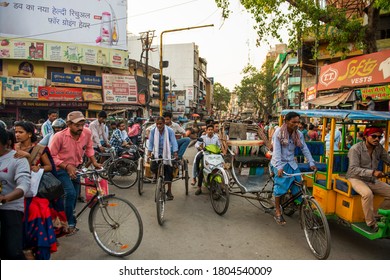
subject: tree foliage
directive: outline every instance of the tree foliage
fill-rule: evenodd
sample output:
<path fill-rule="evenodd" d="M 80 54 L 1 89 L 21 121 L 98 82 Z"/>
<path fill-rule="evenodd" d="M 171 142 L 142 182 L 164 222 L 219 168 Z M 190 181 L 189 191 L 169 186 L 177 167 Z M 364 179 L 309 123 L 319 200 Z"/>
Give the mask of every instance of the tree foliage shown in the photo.
<path fill-rule="evenodd" d="M 241 84 L 235 87 L 235 91 L 239 98 L 239 106 L 242 107 L 248 104 L 252 104 L 260 116 L 265 116 L 271 115 L 272 111 L 273 95 L 273 85 L 272 81 L 273 73 L 273 68 L 274 60 L 268 59 L 262 66 L 261 70 L 259 70 L 253 66 L 247 65 L 243 70 L 244 77 L 241 81 Z"/>
<path fill-rule="evenodd" d="M 214 84 L 214 92 L 213 96 L 214 102 L 214 106 L 216 107 L 217 111 L 227 111 L 230 100 L 231 94 L 229 89 L 225 87 L 221 84 L 217 82 L 217 83 Z"/>
<path fill-rule="evenodd" d="M 333 53 L 340 51 L 347 53 L 351 42 L 366 53 L 377 52 L 375 33 L 378 28 L 379 16 L 381 10 L 386 11 L 390 9 L 390 0 L 355 0 L 343 1 L 345 8 L 338 8 L 334 5 L 327 5 L 324 7 L 318 3 L 331 2 L 323 0 L 239 0 L 243 6 L 252 16 L 257 23 L 255 27 L 258 35 L 258 44 L 262 41 L 267 41 L 267 37 L 271 36 L 282 41 L 280 30 L 287 30 L 290 37 L 290 43 L 292 47 L 299 41 L 298 39 L 304 32 L 304 35 L 315 34 L 319 38 L 324 39 L 330 43 L 328 48 Z M 229 10 L 230 0 L 215 0 L 218 7 L 222 9 L 222 16 L 227 19 L 232 11 Z M 367 17 L 367 24 L 363 24 L 362 18 L 363 10 Z M 347 12 L 347 9 L 357 8 L 354 14 Z M 342 1 L 333 0 L 336 4 Z"/>

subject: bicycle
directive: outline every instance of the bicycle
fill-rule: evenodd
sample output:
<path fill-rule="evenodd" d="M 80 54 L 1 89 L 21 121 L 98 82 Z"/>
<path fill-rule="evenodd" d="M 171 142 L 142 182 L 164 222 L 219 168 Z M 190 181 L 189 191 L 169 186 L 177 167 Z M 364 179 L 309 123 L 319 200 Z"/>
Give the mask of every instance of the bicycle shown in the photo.
<path fill-rule="evenodd" d="M 150 159 L 150 161 L 157 161 L 158 163 L 157 179 L 155 193 L 155 199 L 157 214 L 157 221 L 161 227 L 164 223 L 165 206 L 166 198 L 165 181 L 164 166 L 164 162 L 163 164 L 164 159 L 158 158 L 160 159 Z M 173 163 L 177 161 L 176 159 L 171 159 Z"/>
<path fill-rule="evenodd" d="M 298 187 L 299 191 L 293 196 L 289 191 L 281 201 L 280 206 L 282 214 L 291 215 L 295 212 L 297 206 L 299 209 L 300 223 L 305 235 L 306 240 L 312 253 L 319 259 L 326 259 L 329 255 L 331 247 L 331 239 L 329 226 L 325 215 L 320 205 L 311 194 L 304 181 L 300 181 L 294 180 L 291 186 L 294 185 Z M 274 209 L 274 203 L 271 196 L 269 194 L 269 190 L 267 190 L 264 195 L 260 194 L 259 199 L 261 206 L 267 210 Z M 313 172 L 305 172 L 290 174 L 283 172 L 284 176 L 289 177 L 294 177 L 315 173 Z M 302 201 L 297 205 L 295 205 L 295 200 L 299 199 L 300 197 Z"/>
<path fill-rule="evenodd" d="M 102 190 L 99 184 L 99 175 L 106 171 L 103 169 L 95 170 L 97 169 L 89 170 L 85 168 L 77 171 L 78 176 L 89 178 L 95 184 L 87 185 L 96 188 L 96 193 L 92 198 L 76 215 L 76 220 L 85 212 L 87 208 L 90 208 L 88 220 L 89 228 L 95 240 L 101 249 L 110 255 L 118 257 L 122 257 L 127 256 L 134 252 L 139 246 L 142 240 L 143 234 L 143 225 L 141 217 L 135 206 L 128 201 L 124 199 L 111 194 L 104 196 L 102 194 Z"/>

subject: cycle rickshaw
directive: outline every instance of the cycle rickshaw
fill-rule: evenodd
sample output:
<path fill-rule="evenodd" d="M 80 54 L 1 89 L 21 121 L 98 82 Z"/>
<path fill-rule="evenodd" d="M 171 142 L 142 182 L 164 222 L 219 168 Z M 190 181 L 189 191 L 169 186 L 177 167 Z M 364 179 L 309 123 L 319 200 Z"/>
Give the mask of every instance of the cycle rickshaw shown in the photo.
<path fill-rule="evenodd" d="M 372 231 L 366 224 L 362 208 L 361 197 L 353 189 L 351 184 L 345 177 L 348 167 L 348 149 L 345 144 L 346 135 L 351 135 L 353 139 L 353 144 L 358 142 L 358 131 L 372 124 L 383 127 L 385 140 L 384 147 L 388 152 L 389 146 L 390 124 L 390 112 L 350 110 L 338 110 L 318 109 L 316 110 L 285 110 L 281 113 L 284 115 L 291 111 L 299 113 L 302 117 L 322 119 L 322 141 L 308 142 L 307 143 L 312 151 L 323 151 L 317 154 L 321 162 L 325 167 L 323 171 L 319 171 L 314 175 L 306 175 L 305 178 L 314 198 L 318 201 L 326 216 L 330 220 L 335 220 L 340 223 L 349 226 L 354 231 L 371 240 L 390 237 L 390 210 L 379 209 L 378 212 L 381 216 L 378 224 L 379 230 L 376 232 Z M 341 142 L 341 149 L 337 151 L 334 150 L 335 129 L 341 129 L 342 133 Z M 330 124 L 330 143 L 328 152 L 324 151 L 326 124 Z M 382 179 L 389 183 L 389 167 L 382 163 L 378 168 L 388 176 Z M 377 210 L 379 205 L 383 202 L 384 198 L 378 195 L 374 195 L 374 208 Z"/>
<path fill-rule="evenodd" d="M 229 194 L 245 198 L 249 200 L 257 200 L 266 213 L 273 213 L 274 209 L 273 190 L 273 181 L 270 172 L 270 154 L 269 149 L 271 145 L 261 129 L 256 125 L 233 123 L 226 122 L 222 124 L 220 136 L 222 143 L 222 149 L 225 155 L 225 167 L 228 171 L 229 175 Z M 294 184 L 299 188 L 300 192 L 293 196 L 288 193 L 283 198 L 281 205 L 282 212 L 287 215 L 291 215 L 298 210 L 300 211 L 300 222 L 305 234 L 306 240 L 313 254 L 319 259 L 326 259 L 330 252 L 330 232 L 326 217 L 319 204 L 311 194 L 306 185 L 305 181 L 300 182 L 294 181 Z M 298 176 L 307 174 L 306 172 L 301 174 L 285 174 L 285 176 Z M 302 198 L 301 204 L 296 205 L 294 201 L 298 198 Z"/>

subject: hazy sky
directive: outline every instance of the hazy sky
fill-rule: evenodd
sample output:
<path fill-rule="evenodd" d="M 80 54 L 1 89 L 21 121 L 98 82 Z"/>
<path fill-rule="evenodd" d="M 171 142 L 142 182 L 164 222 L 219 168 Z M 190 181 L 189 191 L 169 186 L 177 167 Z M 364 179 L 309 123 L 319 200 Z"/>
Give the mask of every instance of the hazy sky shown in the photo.
<path fill-rule="evenodd" d="M 221 10 L 216 7 L 215 0 L 128 0 L 128 32 L 138 35 L 138 33 L 150 30 L 156 30 L 153 45 L 158 45 L 160 41 L 159 35 L 162 31 L 203 25 L 214 24 L 214 27 L 210 27 L 169 33 L 164 34 L 163 44 L 189 43 L 193 42 L 199 46 L 200 56 L 206 59 L 208 63 L 207 75 L 213 77 L 215 81 L 232 90 L 236 84 L 239 84 L 242 78 L 242 69 L 249 63 L 260 68 L 270 47 L 265 43 L 260 47 L 256 47 L 256 33 L 253 28 L 254 22 L 251 17 L 240 4 L 238 0 L 231 0 L 231 8 L 233 12 L 227 20 L 223 21 L 221 15 Z M 273 40 L 273 45 L 279 42 Z"/>

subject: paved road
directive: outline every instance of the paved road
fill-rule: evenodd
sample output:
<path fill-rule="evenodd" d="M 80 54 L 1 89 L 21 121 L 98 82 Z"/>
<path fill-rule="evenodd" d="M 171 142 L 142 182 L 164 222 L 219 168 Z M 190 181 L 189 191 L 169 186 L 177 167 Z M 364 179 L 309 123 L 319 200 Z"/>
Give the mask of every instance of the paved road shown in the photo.
<path fill-rule="evenodd" d="M 210 203 L 207 191 L 198 197 L 194 195 L 196 188 L 190 186 L 190 194 L 186 197 L 183 181 L 174 182 L 173 191 L 175 199 L 166 203 L 165 226 L 159 226 L 156 217 L 156 210 L 154 200 L 154 185 L 145 184 L 143 196 L 139 196 L 135 187 L 128 190 L 120 190 L 114 186 L 110 186 L 110 191 L 131 201 L 138 209 L 142 217 L 144 228 L 144 234 L 142 242 L 138 250 L 125 259 L 152 260 L 158 259 L 173 260 L 233 259 L 242 260 L 248 259 L 273 260 L 308 260 L 315 259 L 308 247 L 298 221 L 298 215 L 294 214 L 292 218 L 286 216 L 287 226 L 278 226 L 274 221 L 272 216 L 263 212 L 256 201 L 249 201 L 243 198 L 232 196 L 229 208 L 226 214 L 221 217 L 214 212 Z M 332 249 L 329 259 L 339 260 L 370 259 L 390 259 L 390 239 L 371 241 L 354 232 L 350 229 L 335 222 L 330 222 L 330 226 L 332 238 Z M 78 226 L 81 230 L 74 236 L 60 238 L 58 251 L 52 255 L 52 259 L 57 260 L 73 259 L 96 260 L 102 259 L 107 260 L 117 258 L 109 256 L 98 247 L 87 227 L 88 213 L 81 217 Z M 193 147 L 188 149 L 186 155 L 192 163 L 195 152 Z"/>

